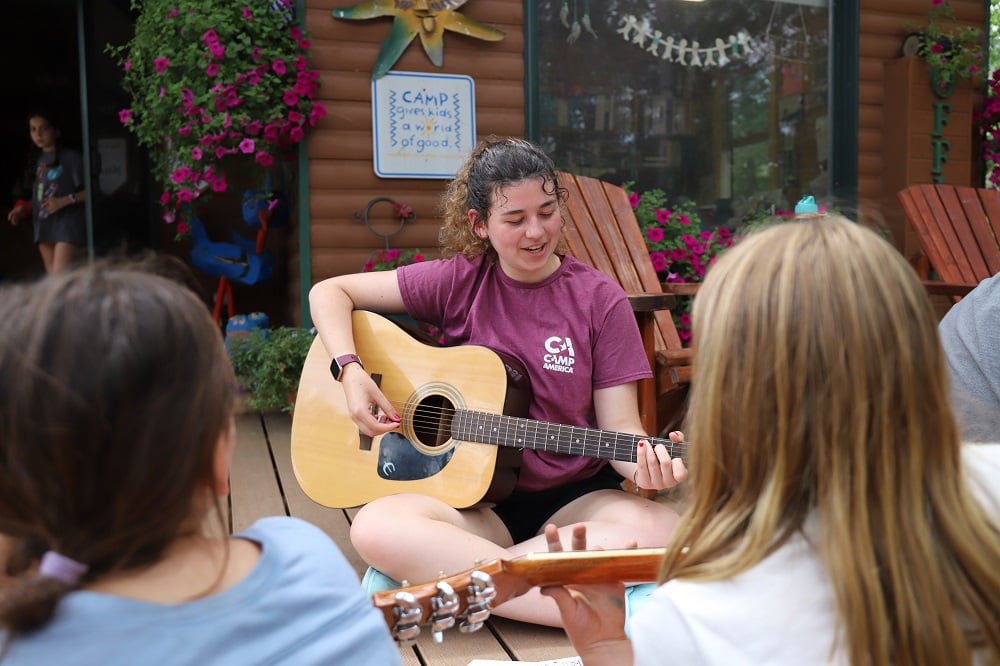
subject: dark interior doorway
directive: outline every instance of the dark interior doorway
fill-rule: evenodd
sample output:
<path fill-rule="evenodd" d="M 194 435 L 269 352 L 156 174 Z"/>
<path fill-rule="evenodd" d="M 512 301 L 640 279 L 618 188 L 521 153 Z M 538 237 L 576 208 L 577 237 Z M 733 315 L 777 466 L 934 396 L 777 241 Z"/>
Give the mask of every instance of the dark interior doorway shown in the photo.
<path fill-rule="evenodd" d="M 117 109 L 126 105 L 117 69 L 104 52 L 105 44 L 126 42 L 133 28 L 127 0 L 80 0 L 79 7 L 77 0 L 5 0 L 0 16 L 0 59 L 9 64 L 5 72 L 3 103 L 0 107 L 0 186 L 0 279 L 21 279 L 41 274 L 43 270 L 28 221 L 13 227 L 5 221 L 13 203 L 22 192 L 32 146 L 28 134 L 28 114 L 40 108 L 56 116 L 53 120 L 62 128 L 62 143 L 83 151 L 85 135 L 89 141 L 91 180 L 88 191 L 93 213 L 93 251 L 95 255 L 154 247 L 157 243 L 151 232 L 151 210 L 148 204 L 148 168 L 133 138 L 117 121 Z M 81 15 L 83 19 L 85 68 L 81 68 L 79 42 Z M 81 81 L 86 81 L 87 108 L 82 108 Z"/>

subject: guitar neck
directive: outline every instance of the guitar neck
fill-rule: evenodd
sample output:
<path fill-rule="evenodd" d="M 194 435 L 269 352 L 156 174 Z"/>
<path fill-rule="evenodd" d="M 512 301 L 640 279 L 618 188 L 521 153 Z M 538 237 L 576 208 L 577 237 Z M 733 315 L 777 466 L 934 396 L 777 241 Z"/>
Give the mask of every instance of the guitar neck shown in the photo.
<path fill-rule="evenodd" d="M 605 583 L 612 582 L 633 583 L 655 581 L 665 552 L 665 548 L 647 548 L 641 549 L 598 551 L 573 551 L 554 553 L 532 553 L 503 562 L 502 571 L 533 586 Z"/>
<path fill-rule="evenodd" d="M 489 561 L 462 573 L 394 590 L 378 592 L 372 595 L 373 604 L 381 611 L 394 637 L 403 645 L 411 644 L 421 632 L 420 626 L 430 626 L 435 635 L 454 626 L 467 633 L 478 630 L 490 615 L 494 607 L 526 593 L 535 586 L 611 583 L 636 583 L 656 581 L 665 548 L 648 548 L 607 551 L 578 551 L 551 553 L 533 553 L 509 560 L 498 559 Z"/>
<path fill-rule="evenodd" d="M 584 427 L 558 424 L 486 412 L 469 410 L 456 410 L 452 423 L 451 432 L 453 438 L 458 440 L 521 449 L 530 449 L 626 462 L 635 462 L 637 445 L 640 440 L 645 440 L 654 445 L 665 445 L 672 457 L 684 457 L 685 443 L 674 443 L 668 439 L 608 431 Z"/>

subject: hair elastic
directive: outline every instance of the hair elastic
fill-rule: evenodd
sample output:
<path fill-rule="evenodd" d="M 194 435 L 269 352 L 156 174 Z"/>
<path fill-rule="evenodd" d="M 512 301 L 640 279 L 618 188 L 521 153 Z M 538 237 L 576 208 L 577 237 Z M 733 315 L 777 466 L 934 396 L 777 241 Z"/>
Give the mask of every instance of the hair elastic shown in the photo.
<path fill-rule="evenodd" d="M 88 566 L 54 551 L 46 551 L 41 559 L 38 572 L 40 576 L 57 580 L 71 587 L 75 587 L 81 578 L 88 570 Z"/>

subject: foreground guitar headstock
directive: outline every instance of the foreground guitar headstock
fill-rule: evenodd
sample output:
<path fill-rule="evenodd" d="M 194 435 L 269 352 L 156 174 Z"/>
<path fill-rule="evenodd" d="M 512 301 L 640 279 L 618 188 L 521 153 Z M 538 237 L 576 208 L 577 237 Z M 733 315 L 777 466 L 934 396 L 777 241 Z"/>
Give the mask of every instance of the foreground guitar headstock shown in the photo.
<path fill-rule="evenodd" d="M 461 633 L 469 633 L 479 630 L 491 614 L 494 607 L 523 594 L 535 586 L 618 582 L 625 583 L 649 582 L 656 579 L 663 553 L 662 548 L 604 551 L 576 551 L 560 553 L 536 553 L 508 560 L 493 560 L 456 575 L 429 582 L 373 594 L 373 604 L 381 610 L 395 640 L 402 645 L 410 645 L 417 639 L 423 626 L 429 626 L 436 641 L 440 642 L 445 631 L 457 626 Z"/>

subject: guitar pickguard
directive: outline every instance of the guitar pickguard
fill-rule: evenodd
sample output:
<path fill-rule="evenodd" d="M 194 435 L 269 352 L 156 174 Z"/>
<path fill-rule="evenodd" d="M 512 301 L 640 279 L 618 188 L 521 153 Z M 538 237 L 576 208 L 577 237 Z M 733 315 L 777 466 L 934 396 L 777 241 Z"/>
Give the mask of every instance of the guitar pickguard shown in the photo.
<path fill-rule="evenodd" d="M 454 451 L 450 449 L 439 455 L 427 455 L 417 449 L 409 439 L 398 433 L 391 432 L 382 436 L 379 449 L 377 475 L 383 479 L 391 481 L 411 481 L 429 478 L 439 473 L 448 463 L 451 459 Z"/>

